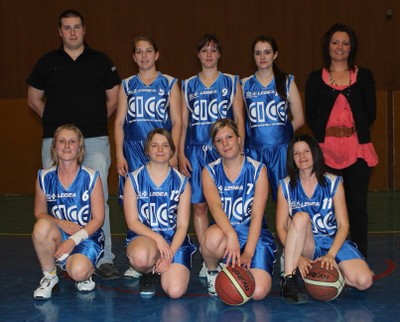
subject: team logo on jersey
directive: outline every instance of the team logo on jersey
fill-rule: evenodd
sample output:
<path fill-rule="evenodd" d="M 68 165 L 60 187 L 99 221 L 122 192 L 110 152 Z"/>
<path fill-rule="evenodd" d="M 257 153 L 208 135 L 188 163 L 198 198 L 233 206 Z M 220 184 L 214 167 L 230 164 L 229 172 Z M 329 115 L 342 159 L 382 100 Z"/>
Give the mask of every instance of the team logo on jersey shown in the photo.
<path fill-rule="evenodd" d="M 168 192 L 162 191 L 156 192 L 158 191 L 152 191 L 154 192 L 150 192 L 150 197 L 163 197 L 168 196 Z"/>
<path fill-rule="evenodd" d="M 177 204 L 170 205 L 170 206 L 166 203 L 159 204 L 149 202 L 151 203 L 143 203 L 140 209 L 140 217 L 146 222 L 153 228 L 157 228 L 159 230 L 164 230 L 164 228 L 173 229 L 176 227 L 176 214 Z"/>
<path fill-rule="evenodd" d="M 320 202 L 318 201 L 308 201 L 304 202 L 298 201 L 293 201 L 291 204 L 291 208 L 294 209 L 296 209 L 308 207 L 318 207 L 320 206 Z"/>
<path fill-rule="evenodd" d="M 156 97 L 152 97 L 146 98 L 142 96 L 136 96 L 134 97 L 130 97 L 128 104 L 129 106 L 128 110 L 128 114 L 134 119 L 149 119 L 147 118 L 155 119 L 153 118 L 164 120 L 166 116 L 166 108 L 167 98 L 161 98 L 156 100 Z"/>
<path fill-rule="evenodd" d="M 251 213 L 251 209 L 253 201 L 253 197 L 249 198 L 244 203 L 242 197 L 235 198 L 229 197 L 222 197 L 221 200 L 223 207 L 224 211 L 228 216 L 231 222 L 235 223 L 242 223 L 250 217 Z"/>
<path fill-rule="evenodd" d="M 239 190 L 243 190 L 243 185 L 228 185 L 230 186 L 225 186 L 224 189 L 226 191 Z"/>
<path fill-rule="evenodd" d="M 330 211 L 324 216 L 323 217 L 320 213 L 313 215 L 312 219 L 313 227 L 313 233 L 323 232 L 329 234 L 327 235 L 331 235 L 335 233 L 337 229 L 337 224 L 332 211 Z"/>
<path fill-rule="evenodd" d="M 138 191 L 137 196 L 138 194 L 138 198 L 147 198 L 148 194 L 147 191 Z"/>
<path fill-rule="evenodd" d="M 267 95 L 274 94 L 276 95 L 275 90 L 268 90 L 264 91 L 260 91 L 256 92 L 247 91 L 245 95 L 245 98 L 255 98 L 255 97 Z"/>
<path fill-rule="evenodd" d="M 202 121 L 206 122 L 211 120 L 216 120 L 220 118 L 226 118 L 228 115 L 228 100 L 223 100 L 219 102 L 217 99 L 214 99 L 209 102 L 206 100 L 197 100 L 193 105 L 192 115 L 191 116 L 194 121 Z"/>
<path fill-rule="evenodd" d="M 200 92 L 200 95 L 212 95 L 217 93 L 217 90 L 215 89 L 211 89 L 209 90 L 205 90 Z"/>
<path fill-rule="evenodd" d="M 46 199 L 49 203 L 50 202 L 54 201 L 58 199 L 69 198 L 74 198 L 76 197 L 76 193 L 74 193 L 70 192 L 72 193 L 66 193 L 50 194 L 46 194 Z"/>
<path fill-rule="evenodd" d="M 90 214 L 90 210 L 89 205 L 86 205 L 79 209 L 77 205 L 75 205 L 68 207 L 65 205 L 56 205 L 51 208 L 51 212 L 54 217 L 59 219 L 66 220 L 76 223 L 82 226 L 84 226 L 89 222 L 91 217 Z"/>
<path fill-rule="evenodd" d="M 188 100 L 190 101 L 197 98 L 198 97 L 199 97 L 198 93 L 196 92 L 194 93 L 192 93 L 188 94 Z"/>
<path fill-rule="evenodd" d="M 276 122 L 285 122 L 287 118 L 287 106 L 285 101 L 279 102 L 277 105 L 275 100 L 271 100 L 267 105 L 265 102 L 254 102 L 249 105 L 247 110 L 247 114 L 249 119 L 252 123 L 264 123 L 269 121 Z"/>

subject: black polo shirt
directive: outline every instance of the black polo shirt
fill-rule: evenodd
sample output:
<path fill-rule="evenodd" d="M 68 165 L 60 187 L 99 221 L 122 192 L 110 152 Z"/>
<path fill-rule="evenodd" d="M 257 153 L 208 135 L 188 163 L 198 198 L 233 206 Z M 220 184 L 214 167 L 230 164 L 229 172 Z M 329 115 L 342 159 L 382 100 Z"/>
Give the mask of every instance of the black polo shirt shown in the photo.
<path fill-rule="evenodd" d="M 79 127 L 85 138 L 107 135 L 107 119 L 106 90 L 112 88 L 121 82 L 116 68 L 112 62 L 104 53 L 92 49 L 85 45 L 84 51 L 75 61 L 61 48 L 50 52 L 42 56 L 34 67 L 26 82 L 31 86 L 45 91 L 46 101 L 42 122 L 43 126 L 43 138 L 52 138 L 55 130 L 58 126 L 68 123 L 72 123 Z"/>

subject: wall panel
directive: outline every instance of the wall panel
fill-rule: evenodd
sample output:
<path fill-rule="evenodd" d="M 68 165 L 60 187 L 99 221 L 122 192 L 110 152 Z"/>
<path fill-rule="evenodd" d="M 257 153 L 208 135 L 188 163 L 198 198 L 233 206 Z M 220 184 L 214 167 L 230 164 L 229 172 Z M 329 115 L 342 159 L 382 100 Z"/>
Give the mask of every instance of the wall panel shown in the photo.
<path fill-rule="evenodd" d="M 400 91 L 394 91 L 393 108 L 393 122 L 394 126 L 393 127 L 393 137 L 394 145 L 393 143 L 394 159 L 393 165 L 394 173 L 394 190 L 400 190 Z"/>
<path fill-rule="evenodd" d="M 399 49 L 400 29 L 400 2 L 395 0 L 378 1 L 316 0 L 305 1 L 255 0 L 244 1 L 238 0 L 150 0 L 146 1 L 116 0 L 70 0 L 67 6 L 80 10 L 85 17 L 87 25 L 87 40 L 90 45 L 108 53 L 117 66 L 122 76 L 128 76 L 135 71 L 131 57 L 131 44 L 134 37 L 139 34 L 152 35 L 158 43 L 161 53 L 159 69 L 179 78 L 186 78 L 198 71 L 195 47 L 198 37 L 206 32 L 216 33 L 222 41 L 224 50 L 221 62 L 221 69 L 244 77 L 254 72 L 250 50 L 251 42 L 258 34 L 271 34 L 277 39 L 280 50 L 278 62 L 282 69 L 295 74 L 299 87 L 303 91 L 307 73 L 321 66 L 320 38 L 332 23 L 339 21 L 350 24 L 359 36 L 360 46 L 357 63 L 373 69 L 377 82 L 377 89 L 400 89 L 399 68 L 392 68 L 400 63 Z M 14 1 L 0 0 L 0 37 L 1 41 L 0 62 L 2 73 L 0 80 L 0 98 L 20 98 L 25 96 L 25 80 L 33 65 L 43 53 L 59 45 L 57 18 L 60 12 L 67 8 L 65 2 L 49 0 L 34 1 L 26 0 Z M 392 9 L 394 13 L 390 19 L 385 16 L 386 9 Z"/>
<path fill-rule="evenodd" d="M 0 145 L 6 148 L 0 161 L 0 194 L 15 193 L 33 193 L 33 184 L 40 161 L 41 124 L 39 119 L 26 105 L 26 78 L 39 57 L 49 50 L 58 47 L 60 43 L 57 27 L 57 17 L 62 10 L 73 7 L 82 12 L 86 19 L 88 44 L 107 53 L 115 63 L 122 78 L 137 72 L 131 57 L 132 39 L 139 34 L 150 35 L 157 41 L 160 51 L 159 70 L 182 79 L 197 73 L 199 69 L 195 51 L 197 39 L 205 32 L 215 32 L 222 41 L 223 51 L 219 69 L 245 77 L 255 72 L 250 49 L 253 38 L 261 34 L 274 35 L 279 46 L 278 63 L 282 70 L 293 73 L 300 90 L 304 92 L 304 86 L 309 72 L 321 67 L 320 39 L 329 26 L 338 21 L 350 24 L 359 36 L 358 65 L 373 69 L 378 91 L 378 117 L 373 129 L 373 138 L 380 160 L 379 166 L 373 171 L 370 190 L 386 190 L 390 172 L 394 177 L 394 189 L 400 189 L 400 172 L 395 152 L 399 150 L 399 131 L 397 125 L 400 121 L 399 111 L 400 69 L 400 2 L 396 0 L 377 1 L 373 0 L 338 0 L 334 2 L 327 0 L 292 1 L 270 0 L 150 0 L 144 1 L 120 0 L 71 0 L 67 2 L 48 0 L 33 1 L 29 0 L 10 1 L 0 0 L 0 71 L 0 112 L 3 118 L 0 130 Z M 388 132 L 387 111 L 392 111 L 394 131 L 393 145 L 388 146 Z M 110 173 L 110 192 L 116 192 L 117 181 L 114 162 Z M 388 152 L 394 150 L 393 160 L 387 160 Z M 393 17 L 386 17 L 386 9 L 392 9 Z M 387 93 L 395 93 L 393 100 L 387 100 Z M 392 102 L 395 106 L 387 106 L 387 102 Z M 112 135 L 112 121 L 109 127 Z M 387 165 L 394 165 L 392 171 Z"/>

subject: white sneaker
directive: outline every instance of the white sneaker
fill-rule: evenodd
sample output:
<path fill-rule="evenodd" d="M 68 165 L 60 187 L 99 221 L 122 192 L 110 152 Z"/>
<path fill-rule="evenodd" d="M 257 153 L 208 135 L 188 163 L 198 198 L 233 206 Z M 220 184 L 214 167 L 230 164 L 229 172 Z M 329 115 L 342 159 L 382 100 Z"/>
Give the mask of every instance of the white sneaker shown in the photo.
<path fill-rule="evenodd" d="M 207 270 L 207 286 L 209 295 L 213 296 L 217 296 L 217 294 L 215 288 L 215 281 L 217 276 L 221 269 L 218 265 L 217 269 L 213 270 Z"/>
<path fill-rule="evenodd" d="M 134 269 L 135 268 L 129 267 L 124 273 L 124 277 L 127 278 L 133 278 L 137 279 L 141 277 L 142 275 L 143 274 L 139 272 Z"/>
<path fill-rule="evenodd" d="M 206 278 L 207 276 L 207 268 L 204 262 L 202 262 L 202 265 L 198 275 L 199 278 Z"/>
<path fill-rule="evenodd" d="M 93 290 L 95 288 L 96 284 L 93 280 L 93 279 L 91 276 L 89 279 L 84 281 L 78 282 L 76 282 L 75 286 L 79 292 L 89 292 Z"/>
<path fill-rule="evenodd" d="M 57 275 L 52 276 L 48 275 L 44 275 L 40 281 L 40 285 L 34 292 L 33 297 L 36 299 L 47 299 L 51 298 L 53 290 L 53 289 L 57 284 L 59 280 Z"/>
<path fill-rule="evenodd" d="M 207 276 L 207 270 L 208 270 L 204 262 L 202 262 L 202 266 L 199 272 L 198 277 L 201 278 L 206 278 Z M 219 265 L 221 271 L 226 265 L 225 263 L 221 262 L 220 261 Z"/>

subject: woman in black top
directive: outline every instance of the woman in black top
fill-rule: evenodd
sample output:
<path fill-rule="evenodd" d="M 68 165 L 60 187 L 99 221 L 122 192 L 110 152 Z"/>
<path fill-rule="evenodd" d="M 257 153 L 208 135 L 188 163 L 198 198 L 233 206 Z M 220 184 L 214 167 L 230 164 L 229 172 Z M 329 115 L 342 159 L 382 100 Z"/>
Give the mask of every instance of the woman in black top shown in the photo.
<path fill-rule="evenodd" d="M 367 203 L 368 186 L 372 168 L 379 162 L 371 141 L 370 128 L 376 117 L 376 105 L 375 82 L 371 70 L 355 66 L 355 58 L 357 50 L 357 37 L 351 28 L 345 25 L 336 23 L 324 35 L 322 41 L 324 61 L 324 68 L 310 73 L 306 86 L 305 100 L 307 121 L 322 149 L 326 164 L 330 170 L 343 177 L 349 214 L 351 239 L 357 244 L 362 254 L 367 257 L 368 244 L 367 240 L 368 228 Z"/>

